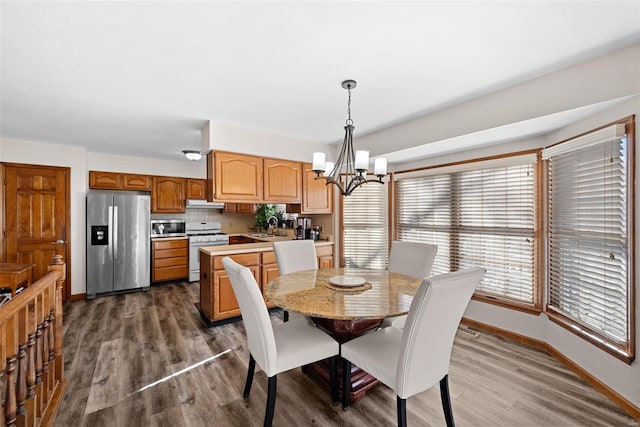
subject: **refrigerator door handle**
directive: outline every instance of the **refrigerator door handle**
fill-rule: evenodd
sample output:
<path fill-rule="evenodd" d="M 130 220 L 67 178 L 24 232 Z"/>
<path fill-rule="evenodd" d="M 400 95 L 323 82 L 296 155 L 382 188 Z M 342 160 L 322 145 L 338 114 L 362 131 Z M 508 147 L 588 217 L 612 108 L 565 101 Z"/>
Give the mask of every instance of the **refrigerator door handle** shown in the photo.
<path fill-rule="evenodd" d="M 114 206 L 113 209 L 113 245 L 114 263 L 118 258 L 118 206 Z"/>

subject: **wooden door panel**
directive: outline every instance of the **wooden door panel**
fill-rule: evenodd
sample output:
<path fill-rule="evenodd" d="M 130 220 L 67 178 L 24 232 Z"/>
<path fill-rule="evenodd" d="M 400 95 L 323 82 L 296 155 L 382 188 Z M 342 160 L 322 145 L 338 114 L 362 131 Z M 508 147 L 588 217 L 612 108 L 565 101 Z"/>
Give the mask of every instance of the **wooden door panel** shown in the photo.
<path fill-rule="evenodd" d="M 43 166 L 19 165 L 6 165 L 5 170 L 6 191 L 5 195 L 6 207 L 6 262 L 34 263 L 33 282 L 47 274 L 47 268 L 53 255 L 61 255 L 67 264 L 70 265 L 67 232 L 68 187 L 69 169 Z M 66 287 L 70 289 L 69 267 L 67 269 Z"/>
<path fill-rule="evenodd" d="M 56 255 L 60 255 L 65 256 L 64 251 L 59 250 L 65 248 L 61 245 L 51 245 L 51 248 L 47 249 L 48 248 L 42 249 L 39 245 L 23 245 L 21 249 L 17 254 L 16 263 L 35 264 L 33 271 L 33 278 L 38 277 L 39 278 L 43 276 L 48 272 L 47 268 L 50 263 L 53 256 Z"/>
<path fill-rule="evenodd" d="M 285 203 L 301 203 L 302 182 L 301 163 L 275 159 L 264 159 L 264 200 L 268 202 Z"/>

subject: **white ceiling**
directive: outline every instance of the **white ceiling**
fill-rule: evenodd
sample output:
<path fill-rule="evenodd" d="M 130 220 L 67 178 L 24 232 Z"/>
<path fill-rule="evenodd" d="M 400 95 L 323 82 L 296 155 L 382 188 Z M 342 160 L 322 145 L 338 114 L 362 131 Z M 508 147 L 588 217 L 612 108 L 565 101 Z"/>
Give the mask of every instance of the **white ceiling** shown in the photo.
<path fill-rule="evenodd" d="M 353 93 L 352 112 L 357 135 L 372 132 L 606 53 L 640 41 L 640 1 L 610 1 L 458 2 L 215 2 L 10 2 L 1 2 L 0 137 L 85 146 L 89 151 L 178 160 L 182 149 L 200 148 L 200 128 L 208 120 L 324 143 L 341 141 L 346 112 L 346 93 L 339 84 L 348 77 L 359 81 Z M 587 106 L 578 111 L 507 127 L 506 138 L 545 133 L 593 111 Z M 417 147 L 389 157 L 391 161 L 402 161 L 422 154 Z M 437 145 L 428 144 L 427 153 L 438 152 Z"/>

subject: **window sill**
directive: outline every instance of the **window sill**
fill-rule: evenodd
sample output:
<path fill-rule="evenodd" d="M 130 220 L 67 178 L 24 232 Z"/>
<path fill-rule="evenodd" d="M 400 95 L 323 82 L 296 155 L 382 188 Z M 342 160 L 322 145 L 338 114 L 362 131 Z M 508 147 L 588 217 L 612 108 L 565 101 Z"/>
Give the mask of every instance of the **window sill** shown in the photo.
<path fill-rule="evenodd" d="M 494 305 L 534 315 L 539 315 L 542 311 L 542 307 L 519 302 L 502 299 L 484 294 L 479 294 L 477 293 L 473 295 L 472 300 Z"/>
<path fill-rule="evenodd" d="M 635 357 L 633 350 L 634 346 L 632 342 L 627 349 L 620 348 L 604 338 L 580 324 L 556 312 L 549 308 L 547 308 L 546 314 L 551 321 L 557 324 L 570 332 L 583 339 L 620 360 L 628 365 L 629 365 L 634 361 Z"/>

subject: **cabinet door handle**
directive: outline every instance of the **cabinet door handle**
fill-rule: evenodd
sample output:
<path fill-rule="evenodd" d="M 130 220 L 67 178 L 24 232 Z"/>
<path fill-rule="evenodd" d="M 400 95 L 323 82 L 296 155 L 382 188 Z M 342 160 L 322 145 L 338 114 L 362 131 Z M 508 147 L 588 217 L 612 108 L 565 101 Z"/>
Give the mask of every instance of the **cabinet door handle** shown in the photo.
<path fill-rule="evenodd" d="M 57 240 L 52 242 L 49 244 L 58 245 L 63 245 L 67 243 L 66 241 L 62 240 Z"/>

